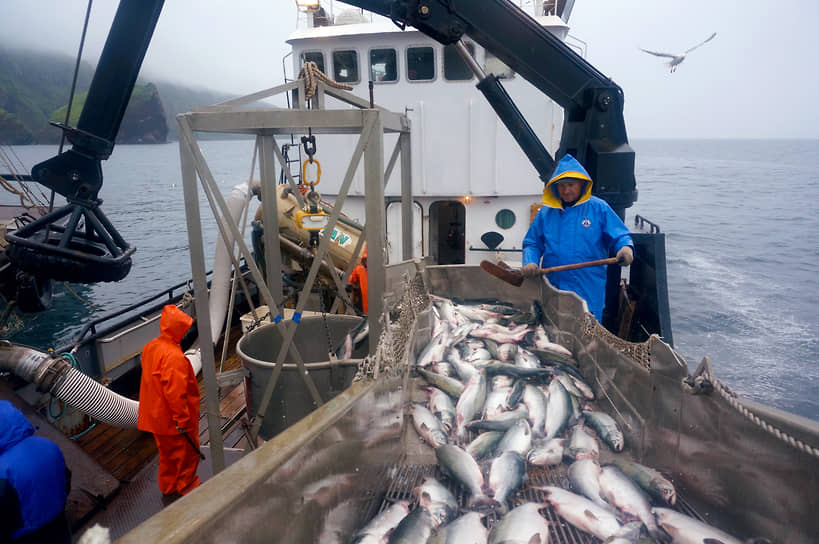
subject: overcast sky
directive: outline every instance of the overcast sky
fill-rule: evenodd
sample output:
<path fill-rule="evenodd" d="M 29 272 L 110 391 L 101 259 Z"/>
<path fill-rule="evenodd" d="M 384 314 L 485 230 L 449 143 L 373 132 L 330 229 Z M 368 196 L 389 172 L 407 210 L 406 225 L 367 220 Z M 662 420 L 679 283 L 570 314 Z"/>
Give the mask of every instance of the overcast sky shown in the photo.
<path fill-rule="evenodd" d="M 630 138 L 819 138 L 819 74 L 814 56 L 819 49 L 819 0 L 660 0 L 576 0 L 570 34 L 586 42 L 588 60 L 624 89 L 627 127 Z M 143 75 L 242 95 L 282 83 L 282 58 L 290 49 L 283 41 L 297 26 L 294 0 L 167 0 L 143 66 Z M 23 45 L 76 55 L 88 0 L 0 0 L 0 36 L 15 37 Z M 113 0 L 94 1 L 84 58 L 95 65 L 118 3 Z M 670 74 L 662 59 L 641 52 L 638 48 L 680 53 L 715 32 L 719 33 L 715 39 L 692 53 L 674 74 Z M 334 2 L 338 13 L 345 4 Z"/>

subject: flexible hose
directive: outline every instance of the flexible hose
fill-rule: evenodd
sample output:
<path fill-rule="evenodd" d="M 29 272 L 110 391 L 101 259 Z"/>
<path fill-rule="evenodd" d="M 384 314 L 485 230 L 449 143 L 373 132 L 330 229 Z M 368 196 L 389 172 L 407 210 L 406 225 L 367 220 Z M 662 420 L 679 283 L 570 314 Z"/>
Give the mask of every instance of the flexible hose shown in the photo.
<path fill-rule="evenodd" d="M 123 428 L 136 428 L 139 403 L 112 391 L 71 366 L 65 357 L 52 358 L 47 354 L 38 350 L 4 341 L 0 343 L 0 371 L 8 371 L 37 386 L 38 390 L 47 392 L 100 422 Z"/>

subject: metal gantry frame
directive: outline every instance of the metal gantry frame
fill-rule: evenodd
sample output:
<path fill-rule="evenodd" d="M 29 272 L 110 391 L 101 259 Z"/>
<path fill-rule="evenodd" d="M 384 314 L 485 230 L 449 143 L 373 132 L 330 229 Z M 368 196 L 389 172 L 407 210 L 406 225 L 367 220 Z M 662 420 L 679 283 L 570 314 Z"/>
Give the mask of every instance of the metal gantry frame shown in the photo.
<path fill-rule="evenodd" d="M 402 229 L 403 258 L 411 258 L 412 214 L 410 124 L 406 116 L 377 107 L 354 95 L 318 82 L 316 94 L 309 103 L 305 99 L 304 79 L 285 84 L 215 105 L 197 108 L 187 113 L 178 115 L 180 156 L 197 320 L 201 346 L 214 346 L 211 330 L 204 247 L 198 191 L 201 186 L 207 198 L 222 239 L 238 244 L 239 256 L 230 251 L 236 272 L 240 258 L 245 257 L 251 276 L 276 322 L 283 320 L 283 289 L 280 268 L 274 264 L 281 262 L 276 191 L 276 161 L 281 166 L 300 205 L 304 203 L 286 161 L 276 143 L 275 136 L 312 132 L 316 134 L 360 134 L 340 187 L 325 232 L 331 232 L 337 223 L 347 194 L 362 157 L 364 161 L 366 225 L 364 232 L 368 248 L 368 280 L 370 293 L 383 293 L 385 286 L 385 218 L 384 189 L 400 154 L 401 160 Z M 228 208 L 196 140 L 194 132 L 249 134 L 256 136 L 260 176 L 267 278 L 263 278 Z M 328 257 L 329 236 L 322 236 L 292 318 L 284 321 L 283 340 L 251 430 L 251 439 L 255 440 L 288 352 L 315 401 L 320 406 L 323 400 L 304 365 L 304 361 L 292 341 L 322 262 Z M 225 467 L 214 354 L 212 349 L 201 349 L 201 358 L 214 474 Z M 381 332 L 382 296 L 374 296 L 368 300 L 369 352 L 373 355 Z M 252 103 L 277 94 L 297 91 L 298 103 L 295 109 L 262 109 L 247 107 Z M 385 173 L 383 139 L 384 133 L 399 133 Z M 356 108 L 324 109 L 326 94 Z M 362 236 L 345 273 L 347 278 L 363 244 Z"/>

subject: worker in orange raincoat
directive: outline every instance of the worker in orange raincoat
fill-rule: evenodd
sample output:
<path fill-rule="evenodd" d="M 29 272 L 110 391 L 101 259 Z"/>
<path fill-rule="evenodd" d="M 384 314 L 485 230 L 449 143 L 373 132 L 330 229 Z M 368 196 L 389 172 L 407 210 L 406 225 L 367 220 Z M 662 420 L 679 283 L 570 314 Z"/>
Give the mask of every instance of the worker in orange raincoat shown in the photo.
<path fill-rule="evenodd" d="M 199 407 L 200 397 L 197 382 L 192 366 L 183 353 L 180 342 L 194 320 L 174 305 L 167 305 L 163 308 L 160 320 L 160 335 L 145 345 L 141 357 L 142 372 L 139 402 L 138 429 L 153 433 L 159 453 L 158 482 L 166 504 L 188 493 L 199 485 L 200 480 L 196 473 L 199 460 L 199 452 L 193 444 L 198 444 Z"/>
<path fill-rule="evenodd" d="M 356 289 L 360 290 L 361 309 L 364 313 L 368 313 L 368 289 L 367 266 L 367 248 L 364 247 L 361 257 L 361 263 L 354 268 L 349 279 L 349 283 Z"/>

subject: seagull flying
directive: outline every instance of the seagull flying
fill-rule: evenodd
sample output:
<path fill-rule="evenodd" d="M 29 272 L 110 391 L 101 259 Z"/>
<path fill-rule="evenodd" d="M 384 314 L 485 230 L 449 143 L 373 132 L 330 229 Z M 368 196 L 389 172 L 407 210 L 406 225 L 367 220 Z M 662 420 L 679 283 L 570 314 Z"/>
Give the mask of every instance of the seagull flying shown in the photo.
<path fill-rule="evenodd" d="M 684 52 L 678 55 L 651 51 L 640 48 L 644 52 L 657 56 L 663 57 L 667 57 L 671 59 L 667 64 L 670 68 L 670 72 L 674 72 L 679 64 L 681 64 L 686 57 L 687 54 L 713 39 L 717 34 L 715 31 L 712 35 L 702 42 L 688 49 Z"/>

